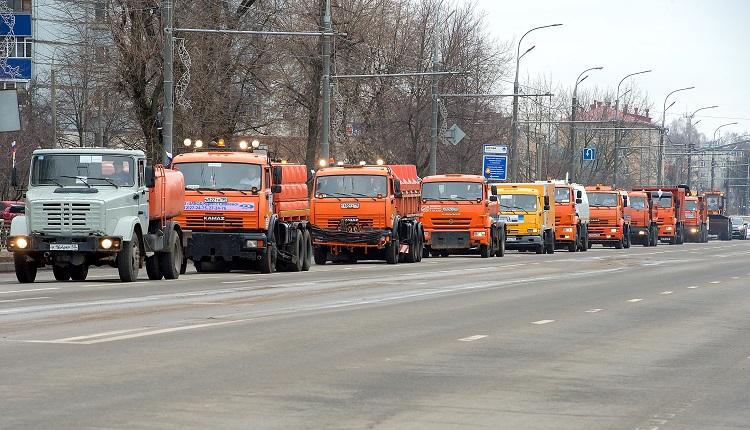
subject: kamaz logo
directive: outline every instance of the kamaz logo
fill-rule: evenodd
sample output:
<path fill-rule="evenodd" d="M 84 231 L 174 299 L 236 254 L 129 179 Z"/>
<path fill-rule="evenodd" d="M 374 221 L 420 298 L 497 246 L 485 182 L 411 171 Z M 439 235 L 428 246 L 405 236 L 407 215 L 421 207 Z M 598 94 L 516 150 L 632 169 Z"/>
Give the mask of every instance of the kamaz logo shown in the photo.
<path fill-rule="evenodd" d="M 225 197 L 205 197 L 204 200 L 205 203 L 224 203 L 228 202 L 228 199 Z"/>
<path fill-rule="evenodd" d="M 442 208 L 443 212 L 459 212 L 459 208 L 457 207 L 444 207 Z"/>
<path fill-rule="evenodd" d="M 360 206 L 361 205 L 357 202 L 350 202 L 346 203 L 341 203 L 340 206 L 343 209 L 358 209 Z"/>
<path fill-rule="evenodd" d="M 225 219 L 225 217 L 224 216 L 212 215 L 207 215 L 203 217 L 204 222 L 205 221 L 224 221 Z"/>

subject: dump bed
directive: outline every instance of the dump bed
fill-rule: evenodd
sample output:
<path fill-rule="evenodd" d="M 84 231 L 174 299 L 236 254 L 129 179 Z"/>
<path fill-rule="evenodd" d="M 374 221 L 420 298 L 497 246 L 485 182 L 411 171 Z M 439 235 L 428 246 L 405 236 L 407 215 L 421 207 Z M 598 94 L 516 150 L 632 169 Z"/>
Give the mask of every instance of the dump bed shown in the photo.
<path fill-rule="evenodd" d="M 307 169 L 305 165 L 278 163 L 271 163 L 275 167 L 279 166 L 282 170 L 282 180 L 280 193 L 276 193 L 273 197 L 274 211 L 281 220 L 298 220 L 307 219 L 309 215 L 309 205 L 307 179 Z"/>
<path fill-rule="evenodd" d="M 421 180 L 417 174 L 416 165 L 388 165 L 395 178 L 399 180 L 401 184 L 402 197 L 395 199 L 395 211 L 401 217 L 413 217 L 419 214 L 421 195 Z"/>

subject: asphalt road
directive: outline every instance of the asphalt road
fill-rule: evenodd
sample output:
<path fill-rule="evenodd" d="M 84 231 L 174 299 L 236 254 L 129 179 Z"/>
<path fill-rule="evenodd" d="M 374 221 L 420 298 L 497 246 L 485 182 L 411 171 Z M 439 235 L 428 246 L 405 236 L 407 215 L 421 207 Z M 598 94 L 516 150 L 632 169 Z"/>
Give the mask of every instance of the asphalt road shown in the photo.
<path fill-rule="evenodd" d="M 750 429 L 750 264 L 750 242 L 731 241 L 620 250 L 596 248 L 586 253 L 543 255 L 510 252 L 504 258 L 450 257 L 394 266 L 377 263 L 317 266 L 310 272 L 263 275 L 252 273 L 188 274 L 175 281 L 119 283 L 113 270 L 95 270 L 86 283 L 55 283 L 46 270 L 36 284 L 17 285 L 12 274 L 0 274 L 0 429 L 440 429 Z"/>

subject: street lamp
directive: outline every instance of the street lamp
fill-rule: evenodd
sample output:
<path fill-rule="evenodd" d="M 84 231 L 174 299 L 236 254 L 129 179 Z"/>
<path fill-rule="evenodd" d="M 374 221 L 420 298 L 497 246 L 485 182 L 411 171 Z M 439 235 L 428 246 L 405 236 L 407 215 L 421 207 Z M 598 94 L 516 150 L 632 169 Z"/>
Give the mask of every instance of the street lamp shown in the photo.
<path fill-rule="evenodd" d="M 712 106 L 708 106 L 702 107 L 696 110 L 691 114 L 687 116 L 688 149 L 687 170 L 687 184 L 690 189 L 692 182 L 692 155 L 693 149 L 691 129 L 693 127 L 692 120 L 696 113 L 703 110 L 710 109 L 718 108 L 718 105 L 714 105 Z"/>
<path fill-rule="evenodd" d="M 564 24 L 556 24 L 546 25 L 533 28 L 527 31 L 519 40 L 517 48 L 516 64 L 513 96 L 512 125 L 512 135 L 510 152 L 511 174 L 511 178 L 517 181 L 518 163 L 517 164 L 518 157 L 517 144 L 518 132 L 517 128 L 518 116 L 518 106 L 519 102 L 518 97 L 520 87 L 519 82 L 519 72 L 520 60 L 522 56 L 520 52 L 521 44 L 526 35 L 536 30 L 560 26 Z M 536 46 L 535 45 L 523 53 L 523 56 Z"/>
<path fill-rule="evenodd" d="M 628 78 L 637 75 L 648 73 L 653 71 L 649 69 L 629 74 L 622 78 L 618 84 L 617 89 L 615 103 L 615 126 L 616 128 L 618 123 L 619 115 L 619 111 L 620 87 L 623 82 Z M 613 187 L 617 187 L 617 176 L 619 164 L 619 140 L 618 136 L 622 134 L 615 128 L 615 141 L 614 156 L 613 183 Z"/>
<path fill-rule="evenodd" d="M 568 169 L 571 179 L 575 177 L 576 144 L 575 145 L 576 135 L 576 123 L 575 125 L 577 107 L 578 103 L 577 98 L 577 88 L 580 83 L 587 79 L 589 75 L 584 76 L 587 72 L 595 70 L 603 70 L 602 66 L 589 68 L 580 73 L 576 80 L 576 81 L 572 95 L 572 101 L 571 120 L 570 133 L 569 164 Z"/>
<path fill-rule="evenodd" d="M 666 112 L 668 108 L 672 106 L 674 102 L 667 107 L 666 103 L 671 95 L 677 92 L 689 90 L 696 88 L 692 86 L 673 90 L 672 92 L 668 93 L 664 100 L 663 106 L 662 117 L 662 121 L 660 133 L 660 141 L 658 150 L 657 163 L 657 184 L 661 185 L 663 178 L 663 159 L 664 145 L 665 123 Z"/>
<path fill-rule="evenodd" d="M 732 125 L 737 125 L 737 122 L 723 124 L 717 127 L 713 134 L 712 146 L 715 148 L 712 148 L 711 163 L 711 186 L 710 188 L 713 192 L 715 183 L 715 156 L 716 150 L 715 152 L 716 140 L 716 135 L 719 130 L 724 127 Z"/>

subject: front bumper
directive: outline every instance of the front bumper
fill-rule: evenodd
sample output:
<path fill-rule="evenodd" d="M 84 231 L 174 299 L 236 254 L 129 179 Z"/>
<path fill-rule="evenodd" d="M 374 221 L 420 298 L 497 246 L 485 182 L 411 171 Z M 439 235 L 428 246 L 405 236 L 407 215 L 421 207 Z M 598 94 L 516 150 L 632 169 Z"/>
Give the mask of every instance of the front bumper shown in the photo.
<path fill-rule="evenodd" d="M 186 253 L 187 257 L 194 261 L 200 261 L 206 259 L 219 258 L 230 261 L 234 259 L 247 260 L 255 260 L 261 256 L 267 242 L 267 236 L 263 233 L 232 233 L 200 232 L 192 231 L 187 243 Z M 255 246 L 247 241 L 253 241 Z"/>
<path fill-rule="evenodd" d="M 578 234 L 576 226 L 568 226 L 562 227 L 558 226 L 555 230 L 555 240 L 559 243 L 574 242 L 577 240 Z"/>
<path fill-rule="evenodd" d="M 543 245 L 543 240 L 541 236 L 537 235 L 532 236 L 526 235 L 510 235 L 506 237 L 505 246 L 506 244 L 506 249 L 517 249 L 536 248 L 541 245 Z"/>
<path fill-rule="evenodd" d="M 29 236 L 10 236 L 7 240 L 7 247 L 9 251 L 14 252 L 49 253 L 54 253 L 58 252 L 69 253 L 73 252 L 82 253 L 115 253 L 119 252 L 122 246 L 122 237 L 106 236 L 53 236 L 33 234 Z M 21 239 L 26 241 L 27 246 L 23 247 L 18 246 L 22 243 Z M 106 243 L 110 243 L 110 247 L 105 247 Z"/>
<path fill-rule="evenodd" d="M 670 225 L 668 226 L 659 226 L 658 229 L 658 236 L 661 238 L 670 238 L 676 236 L 676 227 Z"/>
<path fill-rule="evenodd" d="M 588 235 L 588 239 L 590 243 L 599 244 L 603 244 L 614 243 L 618 242 L 622 240 L 622 233 L 620 229 L 615 232 L 610 231 L 613 228 L 605 228 L 607 229 L 599 230 L 589 231 Z"/>
<path fill-rule="evenodd" d="M 392 234 L 392 230 L 382 230 L 378 229 L 358 231 L 350 231 L 330 230 L 319 227 L 315 225 L 310 225 L 310 229 L 314 245 L 354 247 L 365 247 L 369 248 L 373 247 L 380 248 L 384 247 L 390 240 Z"/>
<path fill-rule="evenodd" d="M 487 229 L 475 230 L 456 230 L 452 231 L 438 230 L 439 231 L 425 229 L 425 245 L 429 246 L 433 249 L 468 249 L 475 248 L 481 245 L 486 245 L 490 243 L 490 233 Z"/>

